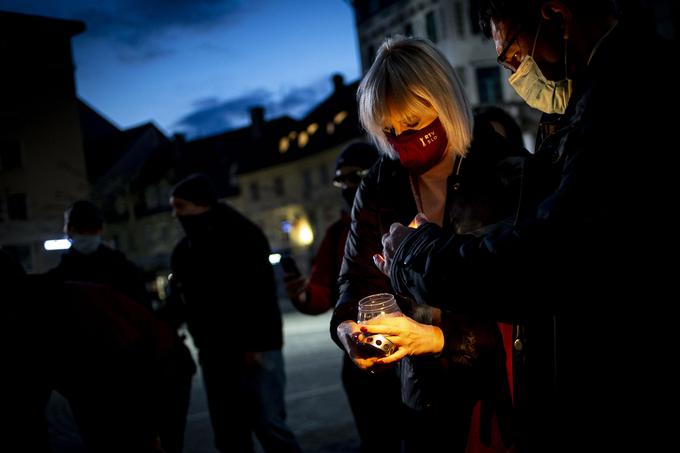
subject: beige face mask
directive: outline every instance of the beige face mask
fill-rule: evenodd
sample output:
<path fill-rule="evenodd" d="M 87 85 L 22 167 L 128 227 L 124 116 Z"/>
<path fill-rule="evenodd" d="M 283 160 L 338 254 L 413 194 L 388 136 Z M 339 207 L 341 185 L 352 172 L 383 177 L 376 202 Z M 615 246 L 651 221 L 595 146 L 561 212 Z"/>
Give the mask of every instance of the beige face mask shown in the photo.
<path fill-rule="evenodd" d="M 532 54 L 525 57 L 517 69 L 508 79 L 510 84 L 521 98 L 529 105 L 545 113 L 554 113 L 563 114 L 566 110 L 567 105 L 572 92 L 572 81 L 566 78 L 560 81 L 552 81 L 547 79 L 542 73 L 538 65 L 533 58 L 540 25 L 539 25 L 532 50 Z M 566 57 L 566 41 L 565 44 L 565 75 L 567 66 Z"/>

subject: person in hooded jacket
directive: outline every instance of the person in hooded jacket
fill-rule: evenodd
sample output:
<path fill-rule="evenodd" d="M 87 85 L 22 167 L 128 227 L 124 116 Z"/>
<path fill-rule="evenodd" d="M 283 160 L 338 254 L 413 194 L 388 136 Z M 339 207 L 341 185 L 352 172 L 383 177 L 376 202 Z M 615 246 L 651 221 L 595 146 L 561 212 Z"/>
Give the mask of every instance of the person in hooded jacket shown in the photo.
<path fill-rule="evenodd" d="M 186 322 L 199 354 L 216 446 L 220 451 L 253 452 L 251 433 L 254 432 L 266 452 L 299 452 L 300 448 L 294 435 L 285 422 L 284 392 L 285 376 L 282 350 L 282 324 L 273 269 L 269 261 L 270 249 L 267 239 L 259 227 L 227 204 L 219 203 L 216 190 L 208 177 L 202 174 L 194 174 L 181 181 L 174 187 L 170 200 L 173 212 L 186 234 L 174 248 L 171 259 L 173 303 L 179 304 L 178 313 Z"/>

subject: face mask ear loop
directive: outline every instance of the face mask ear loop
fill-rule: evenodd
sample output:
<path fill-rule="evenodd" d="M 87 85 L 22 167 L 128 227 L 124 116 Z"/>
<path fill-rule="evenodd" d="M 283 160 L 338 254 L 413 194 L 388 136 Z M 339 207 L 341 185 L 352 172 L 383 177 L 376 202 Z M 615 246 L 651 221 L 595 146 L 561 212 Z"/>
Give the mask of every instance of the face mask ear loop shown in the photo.
<path fill-rule="evenodd" d="M 564 40 L 564 54 L 565 74 L 565 80 L 568 79 L 568 70 L 567 53 L 568 37 L 565 37 Z"/>
<path fill-rule="evenodd" d="M 538 36 L 541 28 L 542 22 L 543 21 L 541 21 L 538 26 L 536 34 L 534 40 L 531 55 L 532 59 L 533 59 Z"/>

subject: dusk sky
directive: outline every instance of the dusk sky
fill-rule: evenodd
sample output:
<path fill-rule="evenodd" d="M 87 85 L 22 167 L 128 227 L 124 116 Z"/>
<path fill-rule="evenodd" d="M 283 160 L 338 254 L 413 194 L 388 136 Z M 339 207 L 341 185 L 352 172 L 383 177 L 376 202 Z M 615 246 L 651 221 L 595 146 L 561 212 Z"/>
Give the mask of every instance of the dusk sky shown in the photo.
<path fill-rule="evenodd" d="M 331 74 L 340 72 L 348 82 L 359 77 L 359 59 L 352 8 L 347 1 L 338 0 L 0 0 L 0 10 L 85 21 L 87 30 L 73 39 L 77 89 L 80 97 L 118 126 L 125 128 L 152 120 L 167 133 L 184 132 L 190 137 L 202 136 L 249 124 L 248 107 L 263 104 L 268 119 L 287 114 L 298 118 L 332 91 Z"/>

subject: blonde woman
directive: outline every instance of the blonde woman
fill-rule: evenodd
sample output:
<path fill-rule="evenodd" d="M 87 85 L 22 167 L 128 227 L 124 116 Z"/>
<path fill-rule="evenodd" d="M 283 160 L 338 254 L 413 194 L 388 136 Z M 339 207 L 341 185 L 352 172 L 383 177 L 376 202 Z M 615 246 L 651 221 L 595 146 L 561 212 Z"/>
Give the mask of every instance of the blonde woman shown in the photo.
<path fill-rule="evenodd" d="M 340 297 L 331 322 L 333 338 L 360 368 L 375 371 L 378 359 L 362 357 L 358 344 L 363 338 L 356 322 L 358 300 L 370 294 L 394 291 L 388 279 L 377 267 L 373 257 L 382 250 L 381 238 L 395 221 L 407 225 L 419 212 L 430 221 L 456 233 L 482 232 L 485 226 L 513 215 L 518 195 L 516 163 L 525 152 L 507 143 L 488 123 L 475 124 L 469 103 L 454 70 L 443 55 L 429 41 L 413 38 L 393 38 L 385 41 L 359 87 L 358 95 L 360 120 L 368 135 L 382 152 L 382 157 L 362 181 L 352 211 L 352 223 L 340 276 Z M 394 336 L 398 349 L 387 362 L 399 362 L 402 384 L 402 400 L 407 408 L 404 427 L 405 451 L 436 451 L 465 452 L 474 407 L 481 400 L 498 413 L 509 407 L 509 391 L 501 336 L 494 321 L 461 317 L 430 307 L 436 302 L 419 300 L 413 304 L 400 304 L 407 316 L 400 320 L 407 332 Z M 444 337 L 460 336 L 459 348 L 444 351 Z M 490 421 L 486 418 L 480 426 L 483 441 L 488 445 Z M 499 416 L 500 427 L 506 426 Z"/>

